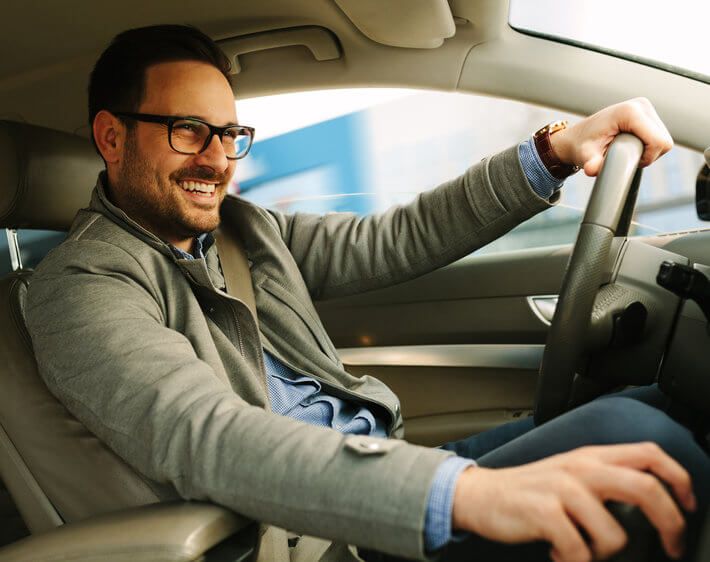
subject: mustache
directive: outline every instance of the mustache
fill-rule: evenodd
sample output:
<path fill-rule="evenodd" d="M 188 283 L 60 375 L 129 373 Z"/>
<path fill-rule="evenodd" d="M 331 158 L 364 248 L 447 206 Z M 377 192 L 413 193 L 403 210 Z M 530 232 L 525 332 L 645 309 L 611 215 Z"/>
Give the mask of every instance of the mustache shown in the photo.
<path fill-rule="evenodd" d="M 185 168 L 179 169 L 170 174 L 170 178 L 174 181 L 181 181 L 185 179 L 191 179 L 215 182 L 222 184 L 230 180 L 230 174 L 216 172 L 212 169 L 207 167 L 200 167 L 198 168 Z"/>

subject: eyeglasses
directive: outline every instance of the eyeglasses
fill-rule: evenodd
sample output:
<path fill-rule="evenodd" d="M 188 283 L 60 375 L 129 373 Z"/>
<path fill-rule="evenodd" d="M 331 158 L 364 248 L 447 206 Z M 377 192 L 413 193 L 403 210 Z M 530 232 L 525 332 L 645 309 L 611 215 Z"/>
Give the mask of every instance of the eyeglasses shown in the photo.
<path fill-rule="evenodd" d="M 117 116 L 144 122 L 157 123 L 167 126 L 169 146 L 175 151 L 182 154 L 198 154 L 206 150 L 215 134 L 219 139 L 224 149 L 227 158 L 231 160 L 241 159 L 246 156 L 252 145 L 255 129 L 251 127 L 239 125 L 233 125 L 222 127 L 216 126 L 199 119 L 191 117 L 157 115 L 151 114 L 124 112 L 113 112 Z"/>

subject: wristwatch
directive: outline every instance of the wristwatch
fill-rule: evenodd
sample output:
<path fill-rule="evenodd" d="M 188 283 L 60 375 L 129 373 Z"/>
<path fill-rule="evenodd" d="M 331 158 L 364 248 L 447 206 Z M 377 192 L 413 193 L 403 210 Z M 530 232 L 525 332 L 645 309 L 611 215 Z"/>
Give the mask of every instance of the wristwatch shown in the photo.
<path fill-rule="evenodd" d="M 562 180 L 576 173 L 580 168 L 574 165 L 563 163 L 555 153 L 550 140 L 551 135 L 567 127 L 568 122 L 564 120 L 553 122 L 542 127 L 534 134 L 533 138 L 536 149 L 541 160 L 545 167 L 554 178 Z"/>

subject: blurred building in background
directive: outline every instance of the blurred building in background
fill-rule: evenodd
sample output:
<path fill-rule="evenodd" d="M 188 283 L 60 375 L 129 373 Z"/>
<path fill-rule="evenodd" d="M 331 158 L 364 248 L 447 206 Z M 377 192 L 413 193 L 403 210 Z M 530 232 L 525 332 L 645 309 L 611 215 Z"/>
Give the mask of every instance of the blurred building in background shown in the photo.
<path fill-rule="evenodd" d="M 232 190 L 261 205 L 287 212 L 305 211 L 317 213 L 347 211 L 363 214 L 383 211 L 391 205 L 404 203 L 419 193 L 455 177 L 481 158 L 517 144 L 546 123 L 563 117 L 573 121 L 580 117 L 523 103 L 471 95 L 434 92 L 360 90 L 291 94 L 238 102 L 240 121 L 257 126 L 256 142 L 249 157 L 238 164 Z M 695 177 L 703 162 L 702 154 L 676 146 L 672 151 L 644 173 L 635 217 L 637 234 L 703 228 L 705 224 L 697 219 L 694 206 Z M 568 243 L 573 241 L 594 180 L 580 173 L 565 182 L 558 207 L 539 215 L 482 250 L 489 252 Z M 266 122 L 267 138 L 259 141 L 259 122 Z M 300 114 L 302 119 L 280 121 L 278 116 Z M 358 108 L 348 113 L 348 106 L 355 101 Z M 319 120 L 319 107 L 326 115 Z"/>

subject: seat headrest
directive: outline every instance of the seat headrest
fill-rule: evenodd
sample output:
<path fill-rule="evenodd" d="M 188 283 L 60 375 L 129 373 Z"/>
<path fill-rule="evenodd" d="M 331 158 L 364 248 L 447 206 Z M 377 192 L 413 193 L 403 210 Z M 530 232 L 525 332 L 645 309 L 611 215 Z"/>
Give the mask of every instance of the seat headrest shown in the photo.
<path fill-rule="evenodd" d="M 0 121 L 0 168 L 4 179 L 0 183 L 0 228 L 22 228 L 52 230 L 68 230 L 77 211 L 89 204 L 91 192 L 96 182 L 97 175 L 103 168 L 103 163 L 89 140 L 73 135 L 23 123 Z"/>

